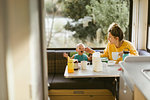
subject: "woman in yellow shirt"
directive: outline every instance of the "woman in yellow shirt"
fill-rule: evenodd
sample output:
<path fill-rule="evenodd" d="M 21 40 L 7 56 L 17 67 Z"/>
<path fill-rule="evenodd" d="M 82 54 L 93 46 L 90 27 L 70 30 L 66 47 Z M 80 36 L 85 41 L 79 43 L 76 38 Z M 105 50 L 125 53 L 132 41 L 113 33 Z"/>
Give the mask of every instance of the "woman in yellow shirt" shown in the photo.
<path fill-rule="evenodd" d="M 121 56 L 117 59 L 118 62 L 122 60 L 123 51 L 124 49 L 128 49 L 130 53 L 130 55 L 138 55 L 138 53 L 135 48 L 130 41 L 124 40 L 123 37 L 123 33 L 121 29 L 118 25 L 119 24 L 113 23 L 109 26 L 108 31 L 108 39 L 109 41 L 106 48 L 105 49 L 103 54 L 101 54 L 101 57 L 106 57 L 110 60 L 113 60 L 112 56 L 112 52 L 119 52 L 117 53 Z M 88 47 L 84 50 L 89 53 L 94 53 L 95 51 L 90 48 L 89 49 Z"/>

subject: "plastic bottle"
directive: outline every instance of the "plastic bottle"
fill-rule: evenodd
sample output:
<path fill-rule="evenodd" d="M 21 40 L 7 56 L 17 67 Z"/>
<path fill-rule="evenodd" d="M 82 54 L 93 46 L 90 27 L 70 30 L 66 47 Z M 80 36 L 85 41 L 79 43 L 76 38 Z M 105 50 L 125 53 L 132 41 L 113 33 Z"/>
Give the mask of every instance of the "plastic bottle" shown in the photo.
<path fill-rule="evenodd" d="M 73 73 L 74 71 L 74 60 L 73 59 L 69 59 L 68 57 L 68 73 Z"/>
<path fill-rule="evenodd" d="M 127 51 L 123 51 L 123 62 L 126 56 L 129 56 L 129 53 L 131 52 Z"/>
<path fill-rule="evenodd" d="M 93 71 L 97 71 L 95 72 L 99 71 L 103 71 L 103 67 L 100 57 L 100 52 L 95 52 L 94 54 L 93 52 L 92 59 Z"/>

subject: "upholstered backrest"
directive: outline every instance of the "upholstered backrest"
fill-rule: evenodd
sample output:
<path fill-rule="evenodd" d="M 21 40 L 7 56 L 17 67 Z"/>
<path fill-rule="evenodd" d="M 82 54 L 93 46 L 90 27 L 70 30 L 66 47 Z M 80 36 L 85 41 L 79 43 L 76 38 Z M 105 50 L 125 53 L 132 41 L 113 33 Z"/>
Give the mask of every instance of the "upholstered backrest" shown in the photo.
<path fill-rule="evenodd" d="M 55 52 L 51 52 L 53 51 L 49 52 L 47 50 L 47 61 L 48 65 L 47 63 L 48 67 L 48 73 L 50 74 L 54 74 L 55 72 L 55 68 L 56 63 L 55 58 L 56 58 L 55 54 L 56 56 Z"/>
<path fill-rule="evenodd" d="M 56 52 L 56 68 L 55 73 L 64 73 L 67 63 L 67 59 L 64 57 L 63 56 L 63 52 Z"/>
<path fill-rule="evenodd" d="M 64 73 L 67 63 L 67 59 L 64 57 L 63 56 L 64 51 L 58 51 L 60 50 L 56 51 L 58 50 L 51 51 L 53 50 L 47 50 L 47 55 L 48 69 L 48 73 L 50 74 L 57 73 L 55 74 L 60 73 L 58 74 Z M 69 57 L 70 55 L 70 51 L 68 52 L 67 50 L 66 53 L 68 53 Z"/>
<path fill-rule="evenodd" d="M 141 49 L 138 50 L 139 55 L 141 55 L 150 56 L 150 53 L 145 50 Z"/>

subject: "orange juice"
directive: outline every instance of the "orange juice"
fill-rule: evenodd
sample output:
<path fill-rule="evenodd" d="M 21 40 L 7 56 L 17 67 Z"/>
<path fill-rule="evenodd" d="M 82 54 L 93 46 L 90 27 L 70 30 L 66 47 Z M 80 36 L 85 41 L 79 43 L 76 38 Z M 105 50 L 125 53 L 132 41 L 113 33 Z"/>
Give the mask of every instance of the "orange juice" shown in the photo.
<path fill-rule="evenodd" d="M 68 73 L 73 73 L 74 71 L 74 60 L 72 59 L 68 59 Z"/>

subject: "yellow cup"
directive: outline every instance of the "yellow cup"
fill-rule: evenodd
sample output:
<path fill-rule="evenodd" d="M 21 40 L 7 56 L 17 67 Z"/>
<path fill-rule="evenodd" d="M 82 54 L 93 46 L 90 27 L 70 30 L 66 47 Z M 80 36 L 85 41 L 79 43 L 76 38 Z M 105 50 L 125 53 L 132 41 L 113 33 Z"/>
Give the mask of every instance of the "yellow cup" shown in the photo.
<path fill-rule="evenodd" d="M 74 71 L 74 60 L 72 59 L 68 59 L 68 73 L 73 73 Z"/>

